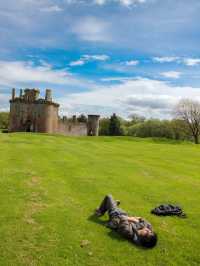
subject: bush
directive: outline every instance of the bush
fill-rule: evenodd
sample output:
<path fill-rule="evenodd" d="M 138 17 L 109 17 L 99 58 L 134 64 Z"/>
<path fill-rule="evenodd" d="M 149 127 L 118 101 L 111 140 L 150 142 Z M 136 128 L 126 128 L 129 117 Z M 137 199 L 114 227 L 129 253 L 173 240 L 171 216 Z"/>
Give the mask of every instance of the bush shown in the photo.
<path fill-rule="evenodd" d="M 0 128 L 3 129 L 8 129 L 9 123 L 9 113 L 7 112 L 0 112 Z"/>
<path fill-rule="evenodd" d="M 109 134 L 109 129 L 110 119 L 108 118 L 103 118 L 101 119 L 100 120 L 99 135 L 101 135 L 108 136 Z"/>
<path fill-rule="evenodd" d="M 151 119 L 145 120 L 145 118 L 136 116 L 132 117 L 131 116 L 131 120 L 125 120 L 113 114 L 110 119 L 108 118 L 104 118 L 100 120 L 100 126 L 99 135 L 107 135 L 116 136 L 125 135 L 144 138 L 149 137 L 165 138 L 177 140 L 193 140 L 189 130 L 187 125 L 184 121 L 176 119 L 171 120 L 167 120 Z"/>
<path fill-rule="evenodd" d="M 127 129 L 123 122 L 126 121 L 115 115 L 117 114 L 113 114 L 110 118 L 102 118 L 100 121 L 99 135 L 110 136 L 118 136 L 125 135 L 126 129 Z"/>
<path fill-rule="evenodd" d="M 140 123 L 133 125 L 128 128 L 127 133 L 129 136 L 144 137 L 142 138 L 149 137 L 156 137 L 174 139 L 180 140 L 187 139 L 189 138 L 185 128 L 183 124 L 177 121 L 150 119 L 151 120 L 147 120 L 142 123 Z"/>
<path fill-rule="evenodd" d="M 81 115 L 77 117 L 77 120 L 78 122 L 87 123 L 87 117 L 83 114 L 81 114 Z"/>

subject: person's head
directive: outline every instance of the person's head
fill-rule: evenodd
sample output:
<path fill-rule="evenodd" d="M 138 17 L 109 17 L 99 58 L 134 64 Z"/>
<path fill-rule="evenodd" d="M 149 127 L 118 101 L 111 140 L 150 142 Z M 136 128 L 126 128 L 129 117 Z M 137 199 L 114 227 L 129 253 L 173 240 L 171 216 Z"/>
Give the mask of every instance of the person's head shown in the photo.
<path fill-rule="evenodd" d="M 156 245 L 157 241 L 157 237 L 156 233 L 149 229 L 145 227 L 145 228 L 142 229 L 137 231 L 138 240 L 141 246 L 148 248 L 152 248 Z"/>

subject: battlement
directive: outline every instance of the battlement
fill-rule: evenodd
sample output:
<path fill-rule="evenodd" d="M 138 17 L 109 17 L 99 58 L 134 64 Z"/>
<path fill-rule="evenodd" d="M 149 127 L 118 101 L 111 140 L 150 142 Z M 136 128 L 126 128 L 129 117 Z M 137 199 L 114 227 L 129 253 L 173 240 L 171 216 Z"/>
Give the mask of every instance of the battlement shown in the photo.
<path fill-rule="evenodd" d="M 52 93 L 50 89 L 46 89 L 45 98 L 39 98 L 40 94 L 40 90 L 35 88 L 31 89 L 28 88 L 23 91 L 24 90 L 20 89 L 20 92 L 18 97 L 16 97 L 16 90 L 14 87 L 12 90 L 12 97 L 10 101 L 10 103 L 15 102 L 33 103 L 36 104 L 51 104 L 56 106 L 59 107 L 59 104 L 56 103 L 52 101 Z"/>

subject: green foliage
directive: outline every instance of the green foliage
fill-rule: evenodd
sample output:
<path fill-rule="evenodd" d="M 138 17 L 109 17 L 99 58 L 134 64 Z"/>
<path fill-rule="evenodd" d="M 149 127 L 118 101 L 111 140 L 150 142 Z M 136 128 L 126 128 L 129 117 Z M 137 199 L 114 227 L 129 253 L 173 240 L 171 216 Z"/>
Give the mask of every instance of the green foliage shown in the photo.
<path fill-rule="evenodd" d="M 189 143 L 179 143 L 169 140 L 153 140 L 128 137 L 97 137 L 99 138 L 54 136 L 39 134 L 14 133 L 12 134 L 0 134 L 0 172 L 0 265 L 11 265 L 20 266 L 35 265 L 100 266 L 138 266 L 172 266 L 198 266 L 200 261 L 199 249 L 200 245 L 199 231 L 200 225 L 199 215 L 200 211 L 200 181 L 199 177 L 200 169 L 200 147 Z M 157 247 L 151 250 L 139 248 L 106 227 L 104 223 L 107 219 L 106 215 L 98 220 L 90 216 L 102 199 L 104 195 L 112 192 L 114 197 L 121 200 L 121 207 L 131 214 L 144 217 L 151 222 L 159 238 Z M 181 205 L 188 216 L 187 220 L 174 217 L 157 217 L 150 214 L 150 210 L 161 203 L 173 203 Z M 82 240 L 88 240 L 88 245 L 81 247 Z"/>
<path fill-rule="evenodd" d="M 9 113 L 7 112 L 0 112 L 0 129 L 8 129 L 9 121 Z"/>
<path fill-rule="evenodd" d="M 112 136 L 118 136 L 123 135 L 123 131 L 121 127 L 121 121 L 119 117 L 118 118 L 116 114 L 114 114 L 110 117 L 109 130 L 109 135 Z"/>
<path fill-rule="evenodd" d="M 100 120 L 99 135 L 106 136 L 110 135 L 109 134 L 109 130 L 110 120 L 109 118 L 103 118 L 101 119 Z"/>
<path fill-rule="evenodd" d="M 136 124 L 136 126 L 133 126 L 135 130 L 135 133 L 133 129 L 135 136 L 142 137 L 160 137 L 173 138 L 173 133 L 172 129 L 169 125 L 169 122 L 167 121 L 163 121 L 153 119 L 143 122 L 145 123 Z"/>
<path fill-rule="evenodd" d="M 142 123 L 147 119 L 145 117 L 137 115 L 138 114 L 133 114 L 131 115 L 130 115 L 129 119 L 130 117 L 130 119 L 128 123 L 130 124 L 128 125 L 134 125 L 135 124 Z"/>
<path fill-rule="evenodd" d="M 114 114 L 109 118 L 104 118 L 100 119 L 100 122 L 99 135 L 106 136 L 116 136 L 125 135 L 126 130 L 126 126 L 125 125 L 126 121 L 119 117 Z"/>
<path fill-rule="evenodd" d="M 81 114 L 81 115 L 77 117 L 77 121 L 80 122 L 86 123 L 87 121 L 87 117 L 83 114 Z"/>
<path fill-rule="evenodd" d="M 189 129 L 186 123 L 182 120 L 176 119 L 170 120 L 148 119 L 148 120 L 141 116 L 136 115 L 132 115 L 129 120 L 125 120 L 120 117 L 116 116 L 114 113 L 109 120 L 109 118 L 102 118 L 100 121 L 100 127 L 99 134 L 102 135 L 109 136 L 107 135 L 114 136 L 121 136 L 119 135 L 132 136 L 146 138 L 150 137 L 165 138 L 179 140 L 192 140 L 191 134 Z"/>
<path fill-rule="evenodd" d="M 191 140 L 192 138 L 190 130 L 188 127 L 188 126 L 185 122 L 185 121 L 177 119 L 173 119 L 170 124 L 172 128 L 174 135 L 174 139 L 179 140 Z"/>
<path fill-rule="evenodd" d="M 127 128 L 127 135 L 132 136 L 141 137 L 145 138 L 146 137 L 153 137 L 166 138 L 180 140 L 190 140 L 191 138 L 188 128 L 185 122 L 180 120 L 168 120 L 148 119 L 150 120 L 146 120 L 143 122 L 135 123 Z"/>

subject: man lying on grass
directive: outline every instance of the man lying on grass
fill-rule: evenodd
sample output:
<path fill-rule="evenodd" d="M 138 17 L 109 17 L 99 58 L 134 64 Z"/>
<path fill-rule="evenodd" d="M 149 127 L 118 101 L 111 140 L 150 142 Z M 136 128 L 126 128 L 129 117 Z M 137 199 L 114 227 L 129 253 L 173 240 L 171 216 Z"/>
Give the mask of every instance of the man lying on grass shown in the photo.
<path fill-rule="evenodd" d="M 127 213 L 124 211 L 118 208 L 118 206 L 120 202 L 113 199 L 112 195 L 107 195 L 102 202 L 100 206 L 95 212 L 96 216 L 101 217 L 99 216 L 103 216 L 106 212 L 108 212 L 109 218 L 107 225 L 109 228 L 114 229 L 126 238 L 130 239 L 131 240 L 136 244 L 140 245 L 147 248 L 151 248 L 155 246 L 157 242 L 157 235 L 153 231 L 151 224 L 146 221 L 140 217 L 129 217 Z"/>

